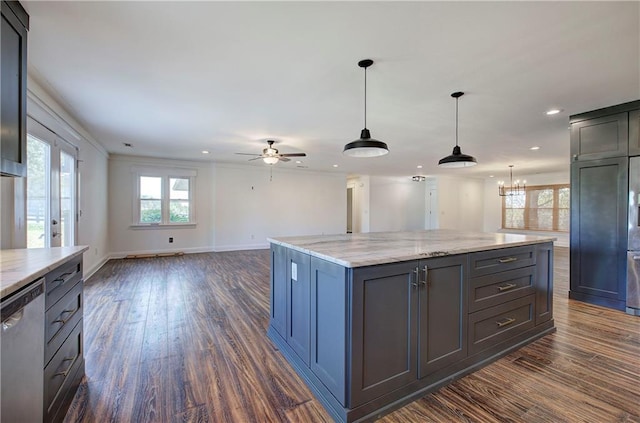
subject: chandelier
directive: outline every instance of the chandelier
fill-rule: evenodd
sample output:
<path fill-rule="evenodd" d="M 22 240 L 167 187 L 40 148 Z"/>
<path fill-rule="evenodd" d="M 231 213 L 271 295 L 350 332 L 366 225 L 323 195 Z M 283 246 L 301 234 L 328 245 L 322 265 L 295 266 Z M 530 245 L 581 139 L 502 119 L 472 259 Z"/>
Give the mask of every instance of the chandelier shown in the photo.
<path fill-rule="evenodd" d="M 525 194 L 526 188 L 526 182 L 527 181 L 523 180 L 521 185 L 519 180 L 513 181 L 512 169 L 515 165 L 509 165 L 510 171 L 510 175 L 509 186 L 505 186 L 505 181 L 499 181 L 498 184 L 499 195 L 504 196 L 521 195 Z"/>

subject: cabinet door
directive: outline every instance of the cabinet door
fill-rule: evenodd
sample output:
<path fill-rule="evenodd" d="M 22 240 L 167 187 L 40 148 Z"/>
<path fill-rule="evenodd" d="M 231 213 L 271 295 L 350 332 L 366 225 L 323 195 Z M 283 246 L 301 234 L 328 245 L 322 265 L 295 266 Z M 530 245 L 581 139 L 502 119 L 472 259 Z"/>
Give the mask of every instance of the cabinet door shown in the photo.
<path fill-rule="evenodd" d="M 1 89 L 0 124 L 2 128 L 2 135 L 0 139 L 0 174 L 26 177 L 26 93 L 27 71 L 27 30 L 14 12 L 18 12 L 23 20 L 28 18 L 20 5 L 16 2 L 9 3 L 2 1 L 1 6 L 2 17 L 1 22 L 1 53 L 0 68 Z"/>
<path fill-rule="evenodd" d="M 581 162 L 576 162 L 571 165 L 571 220 L 570 243 L 570 298 L 586 301 L 623 310 L 626 293 L 627 206 L 628 180 L 628 158 L 616 158 Z"/>
<path fill-rule="evenodd" d="M 553 314 L 553 243 L 547 243 L 543 244 L 539 244 L 536 249 L 537 258 L 536 261 L 536 280 L 535 293 L 536 297 L 535 310 L 536 315 L 535 320 L 536 325 L 540 324 L 551 319 Z"/>
<path fill-rule="evenodd" d="M 623 157 L 628 155 L 628 113 L 627 112 L 576 122 L 571 124 L 571 155 L 573 161 L 578 161 L 599 159 L 613 157 Z"/>
<path fill-rule="evenodd" d="M 414 271 L 418 263 L 414 261 L 352 269 L 352 304 L 351 373 L 350 377 L 351 387 L 349 407 L 354 408 L 416 380 L 417 376 L 416 370 L 417 364 L 416 352 L 417 330 L 417 281 Z"/>
<path fill-rule="evenodd" d="M 286 318 L 287 330 L 287 334 L 286 341 L 304 362 L 309 366 L 310 352 L 310 255 L 291 249 L 287 249 L 287 263 L 286 267 L 287 277 L 287 314 Z"/>
<path fill-rule="evenodd" d="M 421 261 L 419 265 L 420 282 L 419 307 L 419 330 L 418 334 L 419 352 L 419 377 L 422 378 L 436 371 L 465 358 L 467 354 L 467 284 L 466 280 L 467 270 L 467 254 L 442 258 L 437 258 Z"/>
<path fill-rule="evenodd" d="M 310 367 L 313 372 L 342 405 L 346 405 L 346 388 L 347 314 L 347 273 L 345 267 L 311 256 L 311 360 Z"/>
<path fill-rule="evenodd" d="M 640 155 L 640 110 L 636 110 L 629 113 L 629 156 L 636 156 Z"/>
<path fill-rule="evenodd" d="M 287 263 L 286 248 L 276 244 L 271 244 L 271 277 L 270 326 L 274 329 L 284 338 L 286 338 L 287 317 L 287 276 L 286 267 Z"/>

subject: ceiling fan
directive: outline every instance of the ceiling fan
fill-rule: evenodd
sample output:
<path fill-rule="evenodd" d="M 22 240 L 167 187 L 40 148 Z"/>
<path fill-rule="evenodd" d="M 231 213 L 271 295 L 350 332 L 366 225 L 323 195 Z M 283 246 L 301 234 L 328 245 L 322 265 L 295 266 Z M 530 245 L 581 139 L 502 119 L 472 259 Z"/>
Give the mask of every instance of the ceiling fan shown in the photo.
<path fill-rule="evenodd" d="M 261 159 L 267 164 L 275 164 L 279 161 L 285 162 L 290 161 L 289 157 L 306 157 L 306 153 L 279 153 L 278 149 L 274 148 L 273 145 L 276 142 L 273 140 L 267 140 L 268 147 L 262 150 L 262 154 L 258 155 L 247 153 L 235 153 L 241 155 L 249 155 L 256 156 L 248 161 L 251 161 Z"/>

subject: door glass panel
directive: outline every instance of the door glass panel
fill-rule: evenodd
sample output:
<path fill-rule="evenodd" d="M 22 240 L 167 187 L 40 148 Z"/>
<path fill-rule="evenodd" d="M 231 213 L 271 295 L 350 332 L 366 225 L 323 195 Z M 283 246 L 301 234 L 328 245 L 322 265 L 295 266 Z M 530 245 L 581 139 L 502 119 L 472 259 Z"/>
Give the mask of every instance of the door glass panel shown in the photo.
<path fill-rule="evenodd" d="M 50 220 L 50 176 L 51 174 L 50 145 L 32 136 L 27 136 L 27 248 L 42 248 L 50 246 L 51 233 Z"/>
<path fill-rule="evenodd" d="M 73 156 L 61 150 L 60 155 L 60 226 L 61 246 L 71 246 L 75 245 L 74 235 L 75 231 L 74 225 L 75 219 L 75 183 L 76 179 L 75 170 L 75 160 Z"/>

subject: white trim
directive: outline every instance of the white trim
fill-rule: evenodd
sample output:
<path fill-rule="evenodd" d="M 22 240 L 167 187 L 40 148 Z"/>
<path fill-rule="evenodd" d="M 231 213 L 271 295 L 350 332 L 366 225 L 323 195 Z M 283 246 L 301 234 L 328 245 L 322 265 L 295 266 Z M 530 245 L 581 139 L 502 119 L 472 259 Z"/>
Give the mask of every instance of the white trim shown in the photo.
<path fill-rule="evenodd" d="M 197 223 L 195 222 L 191 222 L 187 223 L 171 223 L 167 224 L 157 223 L 141 224 L 143 223 L 129 225 L 129 228 L 136 230 L 155 229 L 182 229 L 180 228 L 192 229 L 196 227 Z"/>
<path fill-rule="evenodd" d="M 127 256 L 132 255 L 162 254 L 179 253 L 189 254 L 206 253 L 226 252 L 231 251 L 255 250 L 262 249 L 269 249 L 270 245 L 269 243 L 263 243 L 259 244 L 233 245 L 218 247 L 197 247 L 178 249 L 164 249 L 142 250 L 111 252 L 109 255 L 109 259 L 121 259 Z"/>

